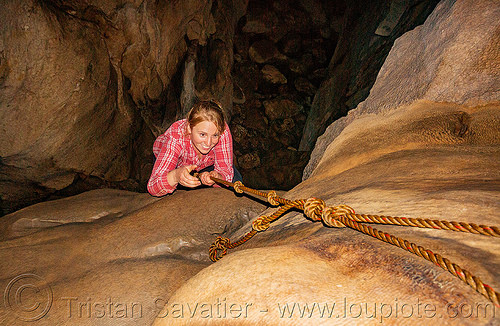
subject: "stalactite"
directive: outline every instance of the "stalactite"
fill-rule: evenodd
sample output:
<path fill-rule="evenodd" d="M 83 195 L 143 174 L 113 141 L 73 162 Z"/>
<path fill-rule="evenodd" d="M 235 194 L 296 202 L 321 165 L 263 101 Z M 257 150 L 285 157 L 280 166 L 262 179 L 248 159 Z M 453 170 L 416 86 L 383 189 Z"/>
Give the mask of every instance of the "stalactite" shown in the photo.
<path fill-rule="evenodd" d="M 195 70 L 197 56 L 196 51 L 199 43 L 195 40 L 193 40 L 189 48 L 184 65 L 183 79 L 182 86 L 182 90 L 180 98 L 181 108 L 178 114 L 178 118 L 185 117 L 188 112 L 194 103 L 196 99 L 195 92 L 195 76 L 196 68 Z"/>

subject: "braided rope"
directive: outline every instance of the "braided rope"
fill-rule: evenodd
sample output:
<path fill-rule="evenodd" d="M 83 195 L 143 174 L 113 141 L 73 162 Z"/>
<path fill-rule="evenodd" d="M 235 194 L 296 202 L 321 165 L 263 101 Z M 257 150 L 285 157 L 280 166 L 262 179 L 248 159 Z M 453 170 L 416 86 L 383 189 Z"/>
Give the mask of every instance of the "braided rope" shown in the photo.
<path fill-rule="evenodd" d="M 312 220 L 315 221 L 321 221 L 322 217 L 322 212 L 325 206 L 325 202 L 323 200 L 314 197 L 308 198 L 304 204 L 304 214 Z"/>
<path fill-rule="evenodd" d="M 280 217 L 293 206 L 292 204 L 288 204 L 281 207 L 274 213 L 270 216 L 261 216 L 255 220 L 252 224 L 252 228 L 257 231 L 260 232 L 265 230 L 269 228 L 270 224 Z"/>
<path fill-rule="evenodd" d="M 240 181 L 236 181 L 233 186 L 233 187 L 235 191 L 235 192 L 239 193 L 243 193 L 243 190 L 241 188 L 243 187 L 243 183 Z"/>
<path fill-rule="evenodd" d="M 252 230 L 233 244 L 229 239 L 218 237 L 210 247 L 209 252 L 210 259 L 215 262 L 227 254 L 227 250 L 235 248 L 252 238 L 257 233 L 268 229 L 271 223 L 278 219 L 287 211 L 292 208 L 303 210 L 305 215 L 313 221 L 321 221 L 326 225 L 332 227 L 348 227 L 398 247 L 423 258 L 433 263 L 447 271 L 467 284 L 494 303 L 498 307 L 500 307 L 500 294 L 495 291 L 488 285 L 482 282 L 480 278 L 473 275 L 468 271 L 440 255 L 406 240 L 380 231 L 370 226 L 360 223 L 369 223 L 439 229 L 470 233 L 496 237 L 500 237 L 500 228 L 496 226 L 477 225 L 472 223 L 416 218 L 397 217 L 376 215 L 356 214 L 352 208 L 346 205 L 341 205 L 330 207 L 321 199 L 312 197 L 306 200 L 299 199 L 292 201 L 278 196 L 275 191 L 265 192 L 259 191 L 245 186 L 239 181 L 232 183 L 216 178 L 211 178 L 217 183 L 232 187 L 239 193 L 247 193 L 266 198 L 273 205 L 283 204 L 272 216 L 261 216 L 252 222 Z"/>
<path fill-rule="evenodd" d="M 495 226 L 477 225 L 473 223 L 450 221 L 415 218 L 398 217 L 360 214 L 350 214 L 350 218 L 358 222 L 406 226 L 425 228 L 441 229 L 462 232 L 466 232 L 476 234 L 480 234 L 489 236 L 500 237 L 500 228 Z"/>
<path fill-rule="evenodd" d="M 260 232 L 268 229 L 270 225 L 270 222 L 268 221 L 269 217 L 264 215 L 253 221 L 252 226 L 253 230 Z"/>
<path fill-rule="evenodd" d="M 273 190 L 272 190 L 268 192 L 267 197 L 268 202 L 272 205 L 276 206 L 280 204 L 275 198 L 277 197 L 277 193 Z"/>
<path fill-rule="evenodd" d="M 209 249 L 209 258 L 215 262 L 222 258 L 226 254 L 228 249 L 232 249 L 237 247 L 241 245 L 252 238 L 257 232 L 256 230 L 252 230 L 237 241 L 233 243 L 230 242 L 230 239 L 226 238 L 218 237 L 216 239 Z"/>
<path fill-rule="evenodd" d="M 478 292 L 493 302 L 496 306 L 500 306 L 500 294 L 496 292 L 489 286 L 482 282 L 479 277 L 474 276 L 468 271 L 463 269 L 458 265 L 445 258 L 440 255 L 406 240 L 380 231 L 370 226 L 357 223 L 345 215 L 338 217 L 342 223 L 356 230 L 385 242 L 396 246 L 423 258 L 446 270 L 466 283 Z"/>
<path fill-rule="evenodd" d="M 345 227 L 345 226 L 339 219 L 339 217 L 344 215 L 351 214 L 355 214 L 354 210 L 350 207 L 346 205 L 338 205 L 340 206 L 331 207 L 327 207 L 323 208 L 322 215 L 322 219 L 324 223 L 328 226 L 333 227 Z"/>

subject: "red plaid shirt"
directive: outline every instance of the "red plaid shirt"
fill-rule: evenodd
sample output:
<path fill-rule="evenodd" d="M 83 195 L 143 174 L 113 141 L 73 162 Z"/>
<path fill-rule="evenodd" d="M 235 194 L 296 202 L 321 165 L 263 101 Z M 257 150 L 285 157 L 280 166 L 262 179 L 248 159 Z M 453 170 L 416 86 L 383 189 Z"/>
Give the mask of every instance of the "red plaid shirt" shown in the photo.
<path fill-rule="evenodd" d="M 156 160 L 147 187 L 150 194 L 154 196 L 162 196 L 173 192 L 177 186 L 171 186 L 167 180 L 167 173 L 179 167 L 193 164 L 197 165 L 197 171 L 214 164 L 214 170 L 222 175 L 225 180 L 231 182 L 234 174 L 233 167 L 233 158 L 232 137 L 227 122 L 225 128 L 216 146 L 207 154 L 200 159 L 197 154 L 189 136 L 186 132 L 187 119 L 183 119 L 175 122 L 168 128 L 166 132 L 158 137 L 154 143 L 153 150 Z"/>

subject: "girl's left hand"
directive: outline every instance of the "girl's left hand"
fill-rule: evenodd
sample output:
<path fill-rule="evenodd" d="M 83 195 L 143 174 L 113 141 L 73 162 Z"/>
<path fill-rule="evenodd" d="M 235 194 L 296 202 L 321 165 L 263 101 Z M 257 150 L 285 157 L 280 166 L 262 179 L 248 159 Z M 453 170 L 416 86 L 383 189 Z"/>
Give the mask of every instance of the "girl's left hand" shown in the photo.
<path fill-rule="evenodd" d="M 204 185 L 211 186 L 215 183 L 211 178 L 212 177 L 223 179 L 223 178 L 218 172 L 214 171 L 209 171 L 211 172 L 202 172 L 199 177 L 201 181 Z"/>

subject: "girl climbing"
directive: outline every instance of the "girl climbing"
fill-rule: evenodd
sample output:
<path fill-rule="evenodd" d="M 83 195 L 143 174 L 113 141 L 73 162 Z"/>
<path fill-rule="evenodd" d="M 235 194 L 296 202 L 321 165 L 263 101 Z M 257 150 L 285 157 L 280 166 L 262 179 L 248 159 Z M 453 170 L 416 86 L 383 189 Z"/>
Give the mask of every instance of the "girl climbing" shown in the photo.
<path fill-rule="evenodd" d="M 150 194 L 154 196 L 161 196 L 171 193 L 176 189 L 178 184 L 190 188 L 198 187 L 202 184 L 210 186 L 215 184 L 211 177 L 223 179 L 231 182 L 242 181 L 242 177 L 235 168 L 233 162 L 233 156 L 232 137 L 220 105 L 212 101 L 200 101 L 193 106 L 186 118 L 175 122 L 168 128 L 166 132 L 158 137 L 154 143 L 153 150 L 156 160 L 147 187 Z M 200 180 L 190 174 L 193 170 L 200 170 Z"/>

